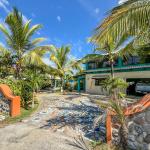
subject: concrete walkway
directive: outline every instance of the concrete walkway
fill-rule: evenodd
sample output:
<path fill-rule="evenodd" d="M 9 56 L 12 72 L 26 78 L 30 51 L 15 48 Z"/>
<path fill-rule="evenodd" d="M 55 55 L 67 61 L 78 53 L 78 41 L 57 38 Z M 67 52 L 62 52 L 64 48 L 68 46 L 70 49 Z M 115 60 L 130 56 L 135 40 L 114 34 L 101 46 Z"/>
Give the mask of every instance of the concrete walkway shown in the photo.
<path fill-rule="evenodd" d="M 79 101 L 82 99 L 90 99 L 89 97 L 76 95 L 66 95 L 64 96 L 56 94 L 44 93 L 46 94 L 40 94 L 39 93 L 38 98 L 41 102 L 42 103 L 39 110 L 35 114 L 19 123 L 7 126 L 3 128 L 0 128 L 0 150 L 78 150 L 82 149 L 79 147 L 81 147 L 86 150 L 87 149 L 84 145 L 83 143 L 82 143 L 78 145 L 75 141 L 79 139 L 80 135 L 80 129 L 77 133 L 77 126 L 64 125 L 64 127 L 62 127 L 62 123 L 61 124 L 61 128 L 56 118 L 55 122 L 50 121 L 48 121 L 53 119 L 60 113 L 59 110 L 58 106 L 63 105 L 65 100 L 66 101 L 72 104 L 72 100 L 76 99 L 75 103 L 78 105 Z M 63 119 L 62 117 L 62 122 L 63 122 L 64 117 Z"/>

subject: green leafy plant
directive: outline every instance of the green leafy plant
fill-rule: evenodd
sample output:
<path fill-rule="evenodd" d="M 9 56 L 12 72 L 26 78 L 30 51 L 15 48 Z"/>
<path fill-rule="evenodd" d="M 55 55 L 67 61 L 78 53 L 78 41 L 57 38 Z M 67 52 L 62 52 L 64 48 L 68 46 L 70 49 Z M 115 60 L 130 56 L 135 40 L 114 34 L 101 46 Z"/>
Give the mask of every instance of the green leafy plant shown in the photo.
<path fill-rule="evenodd" d="M 32 103 L 32 108 L 34 108 L 35 97 L 36 93 L 40 88 L 44 80 L 43 76 L 39 74 L 33 69 L 34 70 L 27 70 L 24 74 L 24 79 L 23 84 L 25 84 L 27 88 L 27 89 L 24 90 L 30 90 L 30 91 L 32 94 L 32 99 L 31 97 Z"/>

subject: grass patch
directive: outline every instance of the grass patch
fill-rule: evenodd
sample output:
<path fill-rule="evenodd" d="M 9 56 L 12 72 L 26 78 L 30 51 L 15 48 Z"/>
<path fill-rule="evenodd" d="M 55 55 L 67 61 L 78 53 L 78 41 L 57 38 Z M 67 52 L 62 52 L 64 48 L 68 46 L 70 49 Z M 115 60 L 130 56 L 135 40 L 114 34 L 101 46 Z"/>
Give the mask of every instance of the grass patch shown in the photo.
<path fill-rule="evenodd" d="M 32 109 L 33 108 L 29 109 L 26 109 L 21 107 L 21 115 L 16 117 L 9 117 L 5 119 L 5 120 L 0 123 L 0 127 L 2 127 L 6 125 L 11 124 L 18 122 L 20 122 L 24 119 L 30 116 L 32 115 L 30 114 L 32 114 L 38 109 L 39 105 L 39 103 L 36 103 L 34 108 Z"/>

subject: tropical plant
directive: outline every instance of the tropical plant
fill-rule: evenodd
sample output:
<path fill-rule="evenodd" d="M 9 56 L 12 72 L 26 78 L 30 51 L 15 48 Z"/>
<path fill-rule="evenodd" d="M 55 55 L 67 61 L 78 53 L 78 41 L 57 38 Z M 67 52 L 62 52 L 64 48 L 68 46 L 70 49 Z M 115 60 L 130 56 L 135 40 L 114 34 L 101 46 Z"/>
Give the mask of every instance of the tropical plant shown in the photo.
<path fill-rule="evenodd" d="M 13 62 L 14 64 L 13 60 L 14 56 L 12 56 L 10 52 L 5 50 L 1 50 L 0 53 L 0 77 L 3 78 L 7 77 L 9 75 L 13 72 Z"/>
<path fill-rule="evenodd" d="M 150 38 L 149 34 L 150 28 L 150 18 L 149 14 L 150 10 L 150 0 L 127 0 L 125 2 L 109 11 L 108 15 L 104 20 L 95 30 L 95 32 L 92 38 L 92 42 L 96 44 L 101 45 L 103 48 L 103 44 L 107 41 L 110 42 L 107 44 L 111 44 L 113 42 L 111 41 L 116 42 L 122 38 L 123 40 L 124 41 L 128 39 L 129 37 L 133 37 L 136 44 L 138 43 L 142 43 L 142 45 L 144 45 L 150 43 Z"/>
<path fill-rule="evenodd" d="M 126 123 L 126 116 L 124 114 L 124 110 L 126 106 L 126 104 L 124 102 L 125 98 L 125 94 L 122 92 L 128 85 L 123 79 L 117 78 L 107 78 L 103 83 L 103 87 L 106 91 L 107 89 L 111 95 L 111 99 L 106 103 L 101 102 L 97 101 L 98 105 L 99 103 L 100 107 L 102 107 L 106 109 L 107 109 L 107 111 L 115 113 L 116 115 L 117 120 L 120 125 L 119 133 L 120 139 L 120 146 L 125 150 L 126 150 L 128 145 L 127 142 L 128 135 L 128 131 Z"/>
<path fill-rule="evenodd" d="M 39 46 L 37 45 L 46 39 L 42 38 L 37 38 L 33 39 L 32 37 L 41 27 L 41 25 L 35 25 L 31 27 L 31 20 L 30 20 L 26 22 L 23 21 L 23 17 L 21 13 L 15 8 L 14 8 L 12 12 L 8 14 L 8 15 L 5 20 L 5 24 L 0 24 L 0 29 L 5 36 L 7 43 L 7 47 L 5 48 L 1 46 L 1 48 L 5 49 L 9 52 L 16 56 L 15 61 L 15 69 L 16 77 L 19 78 L 21 77 L 21 73 L 23 69 L 24 63 L 24 56 L 28 54 L 26 53 L 31 53 L 31 51 L 40 51 L 49 47 L 45 46 Z"/>
<path fill-rule="evenodd" d="M 44 79 L 44 77 L 33 70 L 27 70 L 24 74 L 23 78 L 24 76 L 24 83 L 25 81 L 32 92 L 32 99 L 31 97 L 32 101 L 32 108 L 34 108 L 35 97 L 36 93 L 40 88 L 42 83 L 43 83 Z"/>
<path fill-rule="evenodd" d="M 19 80 L 19 85 L 16 86 L 19 87 L 20 87 L 20 95 L 19 96 L 21 97 L 21 101 L 22 107 L 26 108 L 27 109 L 31 108 L 30 107 L 30 105 L 32 102 L 33 95 L 32 88 L 29 81 L 25 80 Z"/>
<path fill-rule="evenodd" d="M 102 84 L 102 88 L 106 90 L 106 92 L 107 90 L 109 94 L 112 95 L 112 99 L 116 100 L 114 101 L 121 99 L 119 98 L 123 98 L 125 95 L 123 93 L 125 88 L 126 89 L 128 87 L 128 83 L 124 81 L 124 80 L 120 78 L 115 78 L 109 77 L 103 81 Z"/>
<path fill-rule="evenodd" d="M 0 84 L 6 84 L 10 87 L 14 94 L 15 95 L 21 96 L 21 88 L 19 80 L 14 80 L 16 79 L 8 77 L 4 79 L 0 79 Z"/>
<path fill-rule="evenodd" d="M 49 68 L 51 72 L 52 73 L 57 76 L 61 79 L 61 92 L 63 92 L 64 83 L 66 79 L 69 79 L 67 78 L 73 75 L 73 69 L 77 69 L 81 70 L 81 68 L 78 62 L 79 61 L 77 61 L 70 57 L 69 56 L 70 50 L 71 52 L 70 46 L 63 46 L 59 48 L 57 48 L 51 45 L 50 56 L 50 61 L 54 64 L 49 67 Z"/>
<path fill-rule="evenodd" d="M 109 111 L 114 113 L 116 114 L 115 118 L 116 116 L 116 123 L 117 121 L 120 125 L 119 131 L 120 141 L 119 146 L 122 147 L 123 150 L 127 150 L 128 148 L 128 143 L 127 141 L 128 137 L 128 133 L 127 122 L 126 122 L 127 120 L 125 114 L 124 116 L 124 111 L 123 111 L 125 107 L 124 108 L 121 102 L 118 102 L 111 100 L 106 104 L 107 103 L 103 104 L 103 108 L 105 104 L 105 109 L 106 107 L 108 112 Z"/>

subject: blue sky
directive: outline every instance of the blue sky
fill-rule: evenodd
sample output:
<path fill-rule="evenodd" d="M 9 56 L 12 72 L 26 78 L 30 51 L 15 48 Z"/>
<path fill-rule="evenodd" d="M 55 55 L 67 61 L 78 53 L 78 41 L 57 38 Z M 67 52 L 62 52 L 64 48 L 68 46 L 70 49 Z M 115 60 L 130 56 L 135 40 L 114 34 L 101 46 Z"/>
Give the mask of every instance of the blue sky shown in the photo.
<path fill-rule="evenodd" d="M 17 7 L 24 15 L 24 19 L 32 19 L 32 24 L 42 24 L 43 28 L 37 33 L 36 37 L 44 37 L 48 40 L 43 44 L 53 44 L 58 46 L 69 44 L 72 46 L 71 56 L 72 55 L 76 58 L 80 58 L 84 56 L 89 53 L 92 53 L 92 45 L 87 42 L 87 38 L 91 36 L 94 29 L 102 20 L 106 16 L 106 12 L 112 8 L 117 5 L 119 0 L 0 0 L 0 19 L 1 23 L 13 6 Z M 2 35 L 0 36 L 2 43 L 3 41 Z M 46 62 L 46 57 L 45 60 Z"/>

